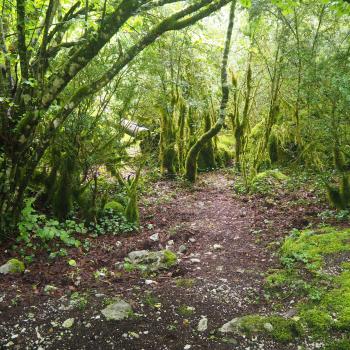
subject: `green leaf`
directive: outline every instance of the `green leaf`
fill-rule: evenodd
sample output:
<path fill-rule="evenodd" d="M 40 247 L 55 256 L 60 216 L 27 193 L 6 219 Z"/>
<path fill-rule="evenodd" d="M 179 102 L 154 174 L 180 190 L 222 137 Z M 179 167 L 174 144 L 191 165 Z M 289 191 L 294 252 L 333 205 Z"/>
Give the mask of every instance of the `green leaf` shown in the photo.
<path fill-rule="evenodd" d="M 68 266 L 69 265 L 73 267 L 76 267 L 77 264 L 75 260 L 74 259 L 70 259 L 68 262 Z"/>

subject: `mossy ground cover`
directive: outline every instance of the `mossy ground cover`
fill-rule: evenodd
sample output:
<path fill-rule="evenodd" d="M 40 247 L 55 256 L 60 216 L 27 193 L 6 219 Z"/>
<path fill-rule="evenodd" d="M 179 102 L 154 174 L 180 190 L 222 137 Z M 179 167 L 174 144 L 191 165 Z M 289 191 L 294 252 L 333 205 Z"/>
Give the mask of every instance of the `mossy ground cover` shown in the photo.
<path fill-rule="evenodd" d="M 290 297 L 300 301 L 296 303 L 294 315 L 289 317 L 278 314 L 269 316 L 249 315 L 242 317 L 238 323 L 238 330 L 248 335 L 264 333 L 278 341 L 287 342 L 305 337 L 322 341 L 326 349 L 350 349 L 350 341 L 348 337 L 350 330 L 350 264 L 345 255 L 345 261 L 341 262 L 337 274 L 326 273 L 326 264 L 339 263 L 339 259 L 330 259 L 350 250 L 350 229 L 337 229 L 332 226 L 315 230 L 293 230 L 292 234 L 285 240 L 280 250 L 280 260 L 283 268 L 272 273 L 266 277 L 266 286 L 268 291 L 274 295 L 273 302 L 281 305 Z"/>

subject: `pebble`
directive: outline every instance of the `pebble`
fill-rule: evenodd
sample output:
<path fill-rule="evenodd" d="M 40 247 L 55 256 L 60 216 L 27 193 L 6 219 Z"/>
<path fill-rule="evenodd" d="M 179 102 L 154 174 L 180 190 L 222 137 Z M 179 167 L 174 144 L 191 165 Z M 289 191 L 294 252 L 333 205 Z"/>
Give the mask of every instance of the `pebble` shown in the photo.
<path fill-rule="evenodd" d="M 159 241 L 159 235 L 160 234 L 156 233 L 154 234 L 149 237 L 150 239 L 151 240 L 155 242 Z"/>

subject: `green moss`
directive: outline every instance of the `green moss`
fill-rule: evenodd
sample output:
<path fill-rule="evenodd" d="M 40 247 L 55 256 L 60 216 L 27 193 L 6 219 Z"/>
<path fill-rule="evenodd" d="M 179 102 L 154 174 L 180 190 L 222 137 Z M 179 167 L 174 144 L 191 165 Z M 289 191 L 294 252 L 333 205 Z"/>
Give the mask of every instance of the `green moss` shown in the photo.
<path fill-rule="evenodd" d="M 186 305 L 181 305 L 178 309 L 179 316 L 180 315 L 186 317 L 187 317 L 191 316 L 194 312 L 194 308 Z"/>
<path fill-rule="evenodd" d="M 228 152 L 232 152 L 232 151 L 234 147 L 234 135 L 231 133 L 225 133 L 227 134 L 222 133 L 218 136 L 217 141 L 218 139 L 217 146 L 219 148 L 224 149 L 228 151 Z"/>
<path fill-rule="evenodd" d="M 169 250 L 165 250 L 163 251 L 164 255 L 164 261 L 167 266 L 167 267 L 171 267 L 177 264 L 177 258 L 176 254 Z"/>
<path fill-rule="evenodd" d="M 264 321 L 266 319 L 262 316 L 258 315 L 247 315 L 239 319 L 238 328 L 241 332 L 248 334 L 246 335 L 251 335 L 257 333 L 262 332 L 264 328 Z"/>
<path fill-rule="evenodd" d="M 17 259 L 13 258 L 14 259 L 10 259 L 7 263 L 8 264 L 12 267 L 10 267 L 10 272 L 13 273 L 20 273 L 24 272 L 25 268 L 25 266 L 23 262 Z"/>
<path fill-rule="evenodd" d="M 286 319 L 280 316 L 268 316 L 252 315 L 248 315 L 240 318 L 236 323 L 237 331 L 245 334 L 249 336 L 256 334 L 266 334 L 270 336 L 277 341 L 283 343 L 292 341 L 303 333 L 303 331 L 300 322 L 293 319 Z"/>
<path fill-rule="evenodd" d="M 111 201 L 107 203 L 106 203 L 104 207 L 104 209 L 111 209 L 116 212 L 121 213 L 125 212 L 124 211 L 124 206 L 120 203 L 116 201 Z"/>
<path fill-rule="evenodd" d="M 306 324 L 309 329 L 313 331 L 313 333 L 317 333 L 317 334 L 326 332 L 330 329 L 333 323 L 333 320 L 331 316 L 326 312 L 319 309 L 313 308 L 315 309 L 307 309 L 301 312 L 300 315 L 302 322 Z"/>
<path fill-rule="evenodd" d="M 287 181 L 289 180 L 289 177 L 284 174 L 277 169 L 272 169 L 274 170 L 267 170 L 259 173 L 252 179 L 250 187 L 252 192 L 263 193 L 267 193 L 272 192 L 275 188 L 279 187 Z"/>
<path fill-rule="evenodd" d="M 350 272 L 350 262 L 343 262 L 342 264 L 341 262 L 341 266 L 343 270 L 349 270 Z"/>
<path fill-rule="evenodd" d="M 181 278 L 177 278 L 175 282 L 177 287 L 192 288 L 195 284 L 195 279 Z"/>
<path fill-rule="evenodd" d="M 340 339 L 342 340 L 338 340 L 331 342 L 330 342 L 325 346 L 325 350 L 349 350 L 350 348 L 350 339 Z"/>
<path fill-rule="evenodd" d="M 346 251 L 350 251 L 350 229 L 338 230 L 331 228 L 325 228 L 317 231 L 309 230 L 299 231 L 297 237 L 293 236 L 286 239 L 281 249 L 282 257 L 282 262 L 288 263 L 289 262 L 303 262 L 310 271 L 317 271 L 322 267 L 324 262 L 324 255 L 337 253 Z"/>
<path fill-rule="evenodd" d="M 298 306 L 299 311 L 298 316 L 308 332 L 309 336 L 313 337 L 324 336 L 328 337 L 333 331 L 350 331 L 350 264 L 347 262 L 341 264 L 343 271 L 339 276 L 331 276 L 320 273 L 323 266 L 325 256 L 331 254 L 338 254 L 345 251 L 350 251 L 350 229 L 337 229 L 329 227 L 315 231 L 311 230 L 294 231 L 292 235 L 286 239 L 281 249 L 281 261 L 288 265 L 288 270 L 278 271 L 267 277 L 267 281 L 271 286 L 280 285 L 287 286 L 289 290 L 293 288 L 293 275 L 297 274 L 300 268 L 305 268 L 314 273 L 316 273 L 307 281 L 300 280 L 309 287 L 310 294 L 308 292 L 309 301 L 300 302 Z M 319 291 L 322 290 L 322 293 L 317 293 L 317 299 L 312 291 Z M 327 288 L 323 287 L 327 284 Z"/>
<path fill-rule="evenodd" d="M 289 177 L 278 170 L 276 169 L 272 169 L 274 170 L 268 170 L 260 173 L 256 175 L 255 180 L 261 180 L 271 178 L 273 178 L 280 181 L 285 181 L 289 179 Z"/>
<path fill-rule="evenodd" d="M 302 335 L 303 331 L 300 322 L 293 319 L 286 319 L 282 317 L 278 316 L 271 316 L 267 317 L 265 322 L 271 323 L 273 327 L 271 334 L 272 337 L 276 340 L 283 343 L 292 341 L 296 338 Z"/>
<path fill-rule="evenodd" d="M 268 287 L 278 287 L 282 286 L 287 283 L 290 278 L 290 273 L 287 271 L 283 270 L 279 270 L 267 276 L 266 281 Z"/>
<path fill-rule="evenodd" d="M 346 330 L 350 331 L 350 306 L 345 306 L 340 312 L 339 310 L 337 321 L 337 328 L 342 330 Z"/>

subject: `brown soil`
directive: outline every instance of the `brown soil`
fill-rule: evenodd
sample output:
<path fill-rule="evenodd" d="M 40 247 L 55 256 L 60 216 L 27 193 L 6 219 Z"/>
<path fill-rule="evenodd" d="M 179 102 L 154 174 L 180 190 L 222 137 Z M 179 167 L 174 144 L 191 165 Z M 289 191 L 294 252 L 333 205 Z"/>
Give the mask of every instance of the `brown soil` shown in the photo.
<path fill-rule="evenodd" d="M 305 191 L 291 194 L 279 194 L 273 198 L 239 196 L 234 194 L 231 180 L 220 172 L 202 175 L 200 181 L 195 187 L 187 187 L 173 181 L 164 181 L 154 184 L 153 191 L 142 200 L 142 223 L 144 228 L 136 235 L 129 237 L 104 236 L 89 238 L 91 245 L 89 252 L 78 249 L 69 250 L 69 257 L 50 261 L 44 251 L 22 276 L 0 276 L 0 347 L 19 349 L 169 349 L 297 349 L 297 344 L 278 344 L 267 338 L 224 337 L 216 330 L 234 317 L 252 313 L 268 314 L 272 312 L 270 303 L 264 292 L 264 276 L 270 268 L 278 268 L 278 260 L 275 254 L 279 243 L 292 228 L 301 228 L 318 220 L 319 204 L 315 204 L 313 194 Z M 183 243 L 187 247 L 176 268 L 157 275 L 145 276 L 137 272 L 126 272 L 117 267 L 129 251 L 143 249 L 157 250 L 168 246 L 176 252 Z M 106 321 L 100 311 L 109 299 L 120 296 L 132 305 L 135 313 L 131 319 L 118 322 Z M 68 306 L 71 292 L 78 292 L 88 300 L 87 305 L 81 308 Z M 197 325 L 202 316 L 208 317 L 208 330 L 202 333 L 197 331 Z M 15 254 L 0 247 L 0 265 Z M 75 320 L 73 327 L 68 330 L 61 327 L 63 321 L 73 316 Z M 58 289 L 47 296 L 44 291 L 45 285 L 54 285 Z M 94 272 L 103 268 L 107 270 L 106 277 L 95 278 Z M 159 233 L 159 242 L 153 242 L 148 238 L 155 233 Z M 73 257 L 77 263 L 77 267 L 71 267 L 66 262 Z M 150 284 L 145 284 L 145 279 L 155 281 Z M 222 245 L 218 249 L 214 249 L 214 244 Z M 301 197 L 304 205 L 299 204 Z"/>

